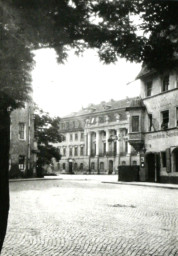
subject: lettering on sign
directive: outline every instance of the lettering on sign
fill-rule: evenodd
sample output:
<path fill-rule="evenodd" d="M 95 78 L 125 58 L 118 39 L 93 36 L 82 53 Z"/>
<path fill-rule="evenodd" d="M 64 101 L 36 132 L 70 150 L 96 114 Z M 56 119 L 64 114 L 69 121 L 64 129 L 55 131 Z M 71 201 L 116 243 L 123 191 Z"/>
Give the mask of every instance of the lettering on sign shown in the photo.
<path fill-rule="evenodd" d="M 155 139 L 166 138 L 171 137 L 178 136 L 178 130 L 174 130 L 176 131 L 168 131 L 155 134 L 152 134 L 148 135 L 147 139 L 150 140 Z"/>

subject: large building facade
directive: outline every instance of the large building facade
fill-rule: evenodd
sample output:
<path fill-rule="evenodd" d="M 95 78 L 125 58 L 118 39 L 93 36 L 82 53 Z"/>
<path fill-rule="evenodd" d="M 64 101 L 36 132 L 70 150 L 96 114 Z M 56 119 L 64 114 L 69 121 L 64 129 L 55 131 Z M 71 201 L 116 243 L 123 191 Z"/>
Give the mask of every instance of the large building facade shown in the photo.
<path fill-rule="evenodd" d="M 18 169 L 18 171 L 23 175 L 21 176 L 32 176 L 36 174 L 37 143 L 36 143 L 34 135 L 34 110 L 33 103 L 25 103 L 25 107 L 20 109 L 17 109 L 12 112 L 10 117 L 11 121 L 10 132 L 10 151 L 9 170 L 16 173 Z"/>
<path fill-rule="evenodd" d="M 70 115 L 61 119 L 60 126 L 60 133 L 64 135 L 64 141 L 58 145 L 62 157 L 60 161 L 60 171 L 68 173 L 83 173 L 110 174 L 117 173 L 119 165 L 139 165 L 140 158 L 138 153 L 128 142 L 128 133 L 129 125 L 128 116 L 126 112 L 126 109 L 130 104 L 132 100 L 128 98 L 123 100 L 117 101 L 112 100 L 109 102 L 102 102 L 97 105 L 92 104 L 78 112 Z"/>
<path fill-rule="evenodd" d="M 151 72 L 143 68 L 138 77 L 141 82 L 141 98 L 133 101 L 127 110 L 129 114 L 129 143 L 141 154 L 140 179 L 141 181 L 170 182 L 178 183 L 178 68 L 176 68 L 159 76 L 155 71 Z"/>

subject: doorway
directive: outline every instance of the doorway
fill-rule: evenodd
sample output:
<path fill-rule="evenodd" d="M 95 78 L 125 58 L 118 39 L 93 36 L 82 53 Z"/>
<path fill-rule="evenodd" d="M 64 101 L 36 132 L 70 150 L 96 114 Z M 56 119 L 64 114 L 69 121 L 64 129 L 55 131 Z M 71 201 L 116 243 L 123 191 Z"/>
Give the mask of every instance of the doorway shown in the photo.
<path fill-rule="evenodd" d="M 107 174 L 112 174 L 113 172 L 113 161 L 111 160 L 109 160 L 109 173 Z"/>
<path fill-rule="evenodd" d="M 152 182 L 156 181 L 155 180 L 155 154 L 151 153 L 149 154 L 148 154 L 146 158 L 148 171 L 148 177 L 147 181 Z"/>
<path fill-rule="evenodd" d="M 172 153 L 173 155 L 173 162 L 174 166 L 173 167 L 174 172 L 178 172 L 178 148 L 175 148 Z"/>
<path fill-rule="evenodd" d="M 69 161 L 69 174 L 73 174 L 73 163 Z"/>

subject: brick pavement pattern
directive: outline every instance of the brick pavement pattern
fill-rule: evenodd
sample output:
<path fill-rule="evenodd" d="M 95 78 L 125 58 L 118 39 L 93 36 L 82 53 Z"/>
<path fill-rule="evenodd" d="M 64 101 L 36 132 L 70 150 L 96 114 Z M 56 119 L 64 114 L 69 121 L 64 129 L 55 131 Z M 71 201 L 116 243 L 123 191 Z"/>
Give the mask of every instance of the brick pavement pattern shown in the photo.
<path fill-rule="evenodd" d="M 172 190 L 168 189 L 132 186 L 124 186 L 116 184 L 104 184 L 98 181 L 74 180 L 46 180 L 41 181 L 27 181 L 10 183 L 11 197 L 11 207 L 7 234 L 1 256 L 111 256 L 146 256 L 150 255 L 157 256 L 174 256 L 178 255 L 178 200 L 178 190 Z"/>

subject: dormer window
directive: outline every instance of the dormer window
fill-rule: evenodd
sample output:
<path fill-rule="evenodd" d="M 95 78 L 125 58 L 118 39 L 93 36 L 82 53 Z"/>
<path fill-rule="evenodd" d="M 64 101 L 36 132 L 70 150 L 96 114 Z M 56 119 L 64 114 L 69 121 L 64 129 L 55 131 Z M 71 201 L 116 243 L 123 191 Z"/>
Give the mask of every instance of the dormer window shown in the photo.
<path fill-rule="evenodd" d="M 146 83 L 146 95 L 147 97 L 151 96 L 152 88 L 152 81 L 150 81 Z"/>
<path fill-rule="evenodd" d="M 169 76 L 167 75 L 163 78 L 162 87 L 162 92 L 168 91 L 169 89 Z"/>

